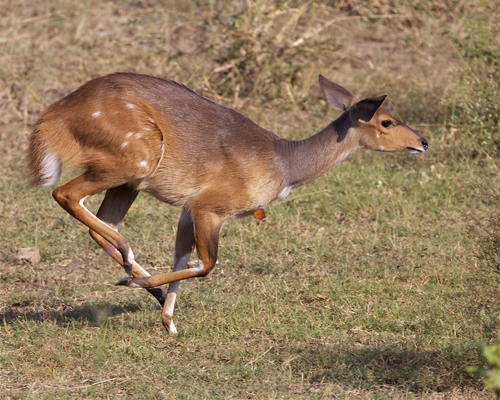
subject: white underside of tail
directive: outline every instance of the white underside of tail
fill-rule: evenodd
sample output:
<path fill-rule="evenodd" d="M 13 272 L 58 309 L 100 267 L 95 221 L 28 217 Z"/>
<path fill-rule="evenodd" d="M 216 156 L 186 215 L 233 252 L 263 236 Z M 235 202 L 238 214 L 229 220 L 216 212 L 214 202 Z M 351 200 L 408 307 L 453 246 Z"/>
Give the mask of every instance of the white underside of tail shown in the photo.
<path fill-rule="evenodd" d="M 48 152 L 44 155 L 41 164 L 41 177 L 43 182 L 41 186 L 46 187 L 54 185 L 59 179 L 62 171 L 60 158 L 56 154 Z"/>

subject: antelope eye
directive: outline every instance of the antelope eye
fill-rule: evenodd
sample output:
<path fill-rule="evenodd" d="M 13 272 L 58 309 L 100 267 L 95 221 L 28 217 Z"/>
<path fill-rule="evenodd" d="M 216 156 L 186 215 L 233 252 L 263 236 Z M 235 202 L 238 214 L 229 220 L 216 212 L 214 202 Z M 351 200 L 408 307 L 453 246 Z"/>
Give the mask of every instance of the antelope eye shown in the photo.
<path fill-rule="evenodd" d="M 381 124 L 384 128 L 388 128 L 394 125 L 392 123 L 390 120 L 385 120 L 381 122 Z"/>

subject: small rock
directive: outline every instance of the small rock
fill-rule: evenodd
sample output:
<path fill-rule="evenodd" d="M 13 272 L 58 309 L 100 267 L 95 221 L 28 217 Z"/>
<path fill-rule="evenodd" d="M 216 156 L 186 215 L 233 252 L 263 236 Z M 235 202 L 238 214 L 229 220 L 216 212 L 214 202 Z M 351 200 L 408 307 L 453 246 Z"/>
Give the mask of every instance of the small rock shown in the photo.
<path fill-rule="evenodd" d="M 77 258 L 73 258 L 71 261 L 70 265 L 75 268 L 77 267 L 81 267 L 85 264 L 84 263 L 81 259 Z"/>
<path fill-rule="evenodd" d="M 12 258 L 17 261 L 24 260 L 26 260 L 30 262 L 30 263 L 34 265 L 38 264 L 41 260 L 40 252 L 38 248 L 36 247 L 28 247 L 26 248 L 22 248 L 18 249 L 13 253 L 13 257 Z"/>

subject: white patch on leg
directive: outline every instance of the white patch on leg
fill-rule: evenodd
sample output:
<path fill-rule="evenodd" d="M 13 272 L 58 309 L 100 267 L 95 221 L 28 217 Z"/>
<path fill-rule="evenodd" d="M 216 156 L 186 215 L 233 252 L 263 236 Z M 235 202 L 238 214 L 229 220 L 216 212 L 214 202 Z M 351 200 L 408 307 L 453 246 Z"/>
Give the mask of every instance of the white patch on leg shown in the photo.
<path fill-rule="evenodd" d="M 98 218 L 91 212 L 88 210 L 84 204 L 85 199 L 89 196 L 86 196 L 81 199 L 80 198 L 79 204 L 83 209 L 95 219 L 101 223 L 104 224 L 104 222 L 103 222 Z"/>
<path fill-rule="evenodd" d="M 162 312 L 164 316 L 164 321 L 167 320 L 167 328 L 170 333 L 174 334 L 178 333 L 172 319 L 174 311 L 177 292 L 181 281 L 176 281 L 170 283 L 168 288 L 166 300 Z M 183 256 L 179 259 L 174 254 L 174 259 L 173 272 L 178 271 L 184 269 L 188 262 L 191 256 L 191 252 Z"/>
<path fill-rule="evenodd" d="M 135 262 L 134 261 L 134 255 L 132 249 L 129 249 L 128 258 L 131 263 Z"/>
<path fill-rule="evenodd" d="M 278 197 L 281 198 L 285 198 L 291 192 L 292 188 L 291 186 L 287 186 L 279 193 Z"/>
<path fill-rule="evenodd" d="M 350 153 L 348 152 L 344 152 L 346 153 L 342 153 L 339 158 L 338 161 L 339 163 L 343 161 L 346 157 L 347 158 Z"/>
<path fill-rule="evenodd" d="M 45 154 L 41 162 L 41 177 L 43 181 L 42 186 L 45 187 L 54 185 L 59 179 L 61 175 L 61 165 L 60 158 L 54 153 L 50 153 Z"/>
<path fill-rule="evenodd" d="M 198 273 L 202 271 L 204 267 L 204 265 L 201 260 L 198 260 L 198 262 L 196 266 L 191 268 L 190 270 L 193 272 Z"/>
<path fill-rule="evenodd" d="M 85 207 L 84 203 L 85 199 L 89 196 L 85 196 L 79 200 L 79 204 L 89 215 L 100 223 L 106 225 L 104 226 L 109 226 L 106 224 L 98 218 L 91 212 Z M 135 265 L 141 270 L 149 276 L 151 275 L 146 272 L 146 271 L 142 269 L 142 267 L 134 261 L 134 255 L 131 249 L 129 249 L 129 253 L 128 255 L 130 263 Z M 139 286 L 130 286 L 133 287 L 141 287 Z M 117 230 L 118 226 L 114 229 Z"/>
<path fill-rule="evenodd" d="M 176 293 L 172 293 L 168 292 L 162 312 L 162 320 L 169 333 L 176 334 L 177 330 L 173 322 L 173 314 L 176 298 Z"/>
<path fill-rule="evenodd" d="M 134 260 L 133 262 L 132 260 L 133 268 L 133 269 L 137 269 L 137 270 L 141 271 L 142 275 L 137 274 L 137 276 L 142 276 L 147 277 L 151 276 L 147 271 Z"/>
<path fill-rule="evenodd" d="M 164 305 L 163 312 L 166 315 L 172 317 L 173 315 L 176 298 L 176 293 L 174 292 L 170 292 L 170 290 L 167 294 L 166 300 Z"/>

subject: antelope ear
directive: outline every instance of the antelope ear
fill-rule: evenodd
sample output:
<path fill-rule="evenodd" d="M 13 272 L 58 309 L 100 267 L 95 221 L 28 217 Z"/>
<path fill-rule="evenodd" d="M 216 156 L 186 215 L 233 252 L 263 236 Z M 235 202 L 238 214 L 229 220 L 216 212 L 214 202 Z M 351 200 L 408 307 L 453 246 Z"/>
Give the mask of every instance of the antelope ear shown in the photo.
<path fill-rule="evenodd" d="M 323 76 L 319 74 L 319 83 L 322 91 L 325 97 L 330 104 L 336 109 L 341 111 L 345 111 L 351 104 L 354 98 L 354 96 L 346 89 L 341 86 L 330 81 Z"/>
<path fill-rule="evenodd" d="M 385 95 L 379 97 L 373 98 L 369 98 L 362 100 L 357 103 L 353 105 L 349 111 L 350 119 L 354 124 L 360 120 L 366 122 L 370 121 L 377 111 L 381 106 L 387 96 Z"/>

